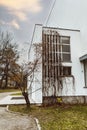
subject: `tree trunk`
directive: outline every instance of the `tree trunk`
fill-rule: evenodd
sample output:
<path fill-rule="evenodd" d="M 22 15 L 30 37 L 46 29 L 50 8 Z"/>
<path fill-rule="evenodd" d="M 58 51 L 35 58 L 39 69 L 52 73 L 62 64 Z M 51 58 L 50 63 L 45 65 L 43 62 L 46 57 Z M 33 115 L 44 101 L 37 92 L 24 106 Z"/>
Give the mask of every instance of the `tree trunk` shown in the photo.
<path fill-rule="evenodd" d="M 6 65 L 5 72 L 6 77 L 5 82 L 5 86 L 3 87 L 7 88 L 8 86 L 8 67 L 9 65 L 8 60 Z"/>
<path fill-rule="evenodd" d="M 5 86 L 3 87 L 7 88 L 8 86 L 8 75 L 6 74 Z"/>
<path fill-rule="evenodd" d="M 0 81 L 0 88 L 3 88 L 3 85 L 4 75 L 3 75 Z"/>
<path fill-rule="evenodd" d="M 26 92 L 22 92 L 23 97 L 24 96 L 26 103 L 27 107 L 30 107 L 30 102 L 28 97 L 28 93 Z"/>

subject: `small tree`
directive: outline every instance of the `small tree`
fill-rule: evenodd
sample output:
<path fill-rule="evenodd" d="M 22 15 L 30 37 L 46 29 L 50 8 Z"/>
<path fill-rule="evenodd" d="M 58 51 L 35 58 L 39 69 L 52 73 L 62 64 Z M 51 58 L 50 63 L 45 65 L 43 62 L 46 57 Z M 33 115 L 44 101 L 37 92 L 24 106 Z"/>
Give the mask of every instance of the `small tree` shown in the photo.
<path fill-rule="evenodd" d="M 9 80 L 14 82 L 16 86 L 16 87 L 20 88 L 21 91 L 23 96 L 24 96 L 26 103 L 27 107 L 30 107 L 30 102 L 27 89 L 27 78 L 33 74 L 36 69 L 37 68 L 39 59 L 37 55 L 35 59 L 35 60 L 31 62 L 29 61 L 28 63 L 24 63 L 21 65 L 20 66 L 17 62 L 19 58 L 18 49 L 18 48 L 17 44 L 13 44 L 13 40 L 12 36 L 8 32 L 6 33 L 2 33 L 4 32 L 0 33 L 0 88 L 7 88 L 9 85 Z M 40 50 L 37 50 L 38 46 L 38 45 L 36 46 L 34 45 L 37 52 Z"/>
<path fill-rule="evenodd" d="M 30 107 L 30 102 L 28 93 L 27 84 L 27 79 L 31 77 L 32 74 L 33 76 L 33 77 L 30 82 L 31 82 L 30 85 L 30 87 L 34 79 L 34 73 L 38 70 L 39 64 L 39 62 L 41 58 L 41 49 L 42 45 L 40 44 L 34 44 L 32 47 L 34 51 L 35 55 L 35 59 L 31 62 L 32 61 L 28 61 L 28 63 L 23 63 L 20 67 L 20 74 L 21 72 L 20 77 L 20 85 L 19 86 L 22 92 L 23 97 L 24 96 L 26 103 L 27 107 Z M 28 49 L 32 51 L 31 48 L 31 47 Z"/>
<path fill-rule="evenodd" d="M 27 89 L 27 79 L 30 75 L 31 77 L 32 72 L 33 74 L 36 68 L 38 63 L 38 60 L 33 61 L 35 62 L 31 62 L 25 63 L 21 65 L 20 64 L 20 68 L 18 72 L 16 73 L 15 74 L 13 70 L 14 79 L 17 84 L 17 87 L 20 88 L 21 91 L 23 96 L 24 96 L 26 103 L 27 107 L 30 107 L 30 102 Z"/>

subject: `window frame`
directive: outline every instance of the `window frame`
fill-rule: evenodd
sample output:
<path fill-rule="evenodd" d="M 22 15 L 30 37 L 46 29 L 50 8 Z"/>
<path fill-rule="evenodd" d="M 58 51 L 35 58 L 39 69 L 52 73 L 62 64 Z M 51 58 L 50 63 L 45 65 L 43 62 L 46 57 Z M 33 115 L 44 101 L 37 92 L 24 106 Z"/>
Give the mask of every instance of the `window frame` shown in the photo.
<path fill-rule="evenodd" d="M 71 62 L 71 51 L 70 40 L 70 36 L 66 36 L 63 35 L 59 36 L 59 44 L 61 48 L 60 52 L 59 53 L 61 54 L 61 58 L 62 62 Z M 69 43 L 65 43 L 61 41 L 61 38 L 65 38 L 64 37 L 69 39 Z M 67 52 L 63 51 L 63 44 L 65 46 L 69 46 L 69 51 L 68 52 L 66 51 Z M 69 55 L 70 58 L 67 60 L 64 58 L 63 57 L 64 54 Z"/>

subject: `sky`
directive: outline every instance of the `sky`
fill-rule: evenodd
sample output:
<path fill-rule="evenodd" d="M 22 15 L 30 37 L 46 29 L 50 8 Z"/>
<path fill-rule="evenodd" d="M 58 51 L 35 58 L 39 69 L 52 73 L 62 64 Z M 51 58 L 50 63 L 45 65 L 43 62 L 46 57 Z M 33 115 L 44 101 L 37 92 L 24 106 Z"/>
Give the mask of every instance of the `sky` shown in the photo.
<path fill-rule="evenodd" d="M 53 27 L 66 28 L 73 29 L 77 29 L 81 31 L 82 38 L 84 46 L 87 44 L 87 0 L 75 0 L 77 1 L 71 0 L 0 0 L 0 29 L 3 30 L 11 32 L 14 36 L 14 38 L 19 45 L 20 50 L 23 50 L 21 54 L 21 58 L 22 57 L 25 59 L 29 58 L 28 57 L 28 51 L 32 36 L 35 24 L 42 24 L 46 23 L 47 17 L 49 18 L 47 24 L 47 26 Z M 51 13 L 51 15 L 49 15 L 54 1 L 55 1 L 54 7 Z M 85 52 L 87 52 L 87 49 L 85 49 Z M 51 17 L 48 17 L 49 16 Z"/>
<path fill-rule="evenodd" d="M 40 23 L 38 24 L 43 24 L 45 21 L 49 13 L 50 8 L 53 0 L 0 0 L 0 30 L 3 31 L 7 31 L 13 34 L 14 38 L 14 39 L 20 47 L 20 49 L 22 49 L 27 53 L 28 48 L 28 44 L 30 44 L 31 40 L 34 27 L 34 25 Z M 23 53 L 20 55 L 26 55 L 27 57 L 27 54 L 23 54 Z"/>

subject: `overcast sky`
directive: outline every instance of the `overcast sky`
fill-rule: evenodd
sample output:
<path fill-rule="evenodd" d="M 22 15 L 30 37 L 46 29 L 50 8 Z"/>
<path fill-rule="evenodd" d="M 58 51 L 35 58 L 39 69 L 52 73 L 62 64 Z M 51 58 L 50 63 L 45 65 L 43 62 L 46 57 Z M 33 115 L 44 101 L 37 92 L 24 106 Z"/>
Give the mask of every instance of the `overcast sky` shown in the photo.
<path fill-rule="evenodd" d="M 1 29 L 9 30 L 10 31 L 14 33 L 15 38 L 21 42 L 23 42 L 30 41 L 31 37 L 31 34 L 33 30 L 34 26 L 35 23 L 39 23 L 43 24 L 48 14 L 49 9 L 51 4 L 53 0 L 0 0 L 0 25 Z"/>
<path fill-rule="evenodd" d="M 26 42 L 30 43 L 34 27 L 35 24 L 40 23 L 38 24 L 43 24 L 45 21 L 49 13 L 50 7 L 52 3 L 55 0 L 0 0 L 0 30 L 5 31 L 5 30 L 11 32 L 14 36 L 15 41 L 17 41 L 17 42 L 20 46 L 20 48 L 25 48 L 25 53 L 27 53 L 26 51 L 28 47 L 25 42 Z"/>

